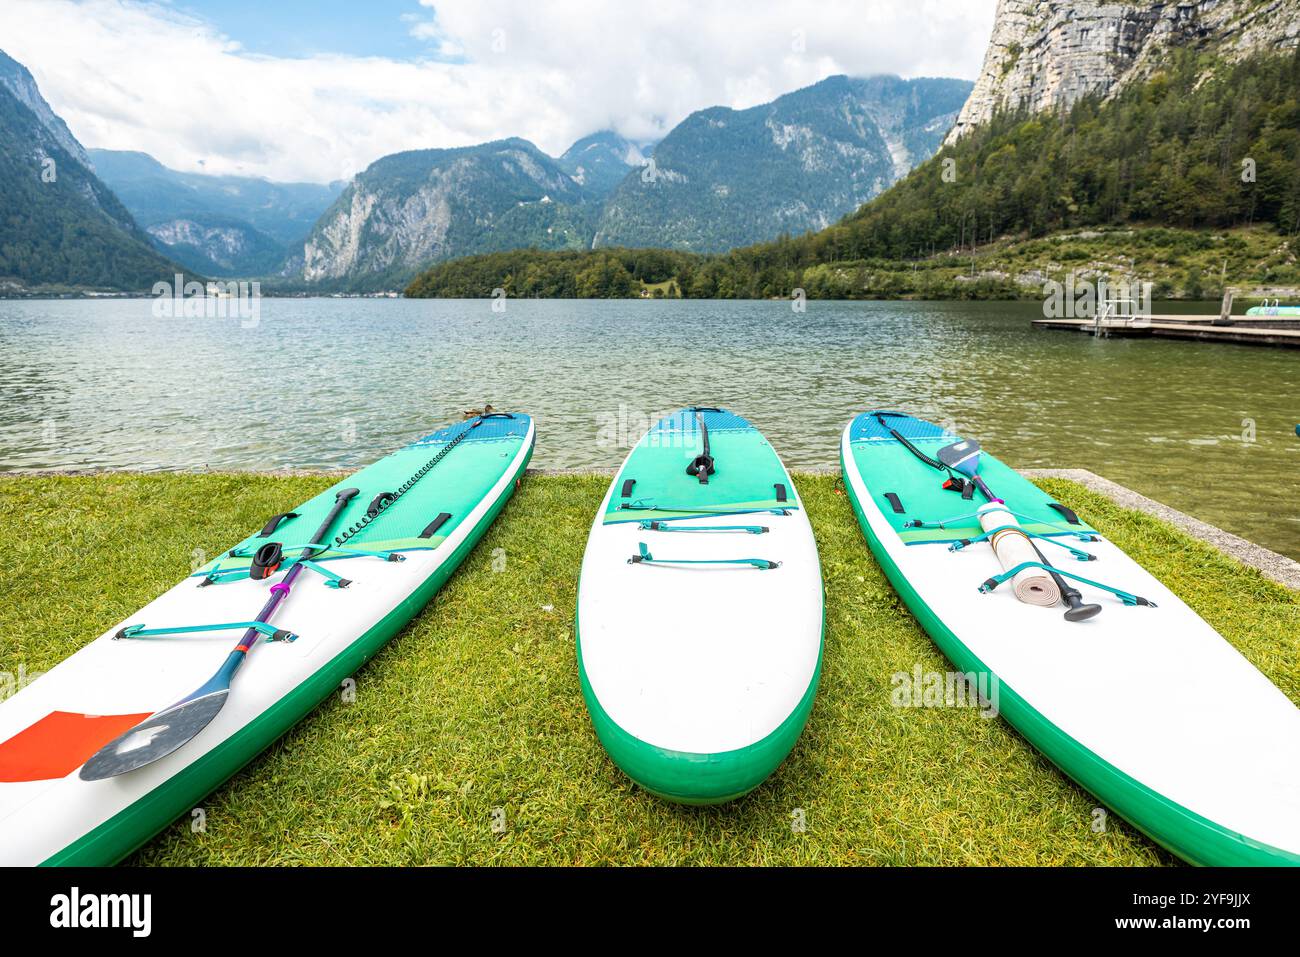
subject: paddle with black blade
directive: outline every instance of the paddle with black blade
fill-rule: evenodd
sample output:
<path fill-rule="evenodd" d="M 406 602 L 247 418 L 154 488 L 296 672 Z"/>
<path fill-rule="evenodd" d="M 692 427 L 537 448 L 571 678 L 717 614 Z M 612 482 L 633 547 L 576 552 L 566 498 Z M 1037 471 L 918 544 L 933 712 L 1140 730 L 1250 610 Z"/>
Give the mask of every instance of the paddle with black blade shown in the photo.
<path fill-rule="evenodd" d="M 977 440 L 966 439 L 941 448 L 936 454 L 937 460 L 947 468 L 960 473 L 970 479 L 989 502 L 1004 503 L 1002 499 L 993 492 L 979 474 L 981 447 Z M 1064 616 L 1067 621 L 1076 622 L 1084 621 L 1094 617 L 1103 610 L 1098 604 L 1084 604 L 1081 593 L 1056 572 L 1042 551 L 1030 539 L 1030 545 L 1060 590 L 1062 598 L 1068 606 Z"/>
<path fill-rule="evenodd" d="M 232 680 L 261 635 L 256 629 L 249 629 L 212 678 L 184 699 L 155 714 L 106 745 L 86 762 L 79 775 L 82 780 L 92 781 L 110 778 L 150 764 L 176 751 L 198 735 L 218 714 L 229 696 Z M 300 562 L 290 568 L 282 582 L 272 586 L 271 594 L 255 621 L 266 623 L 289 593 L 303 566 Z M 355 487 L 337 491 L 334 505 L 311 540 L 314 544 L 322 541 L 349 503 L 359 492 Z M 322 547 L 305 549 L 302 559 L 308 559 L 326 549 Z"/>

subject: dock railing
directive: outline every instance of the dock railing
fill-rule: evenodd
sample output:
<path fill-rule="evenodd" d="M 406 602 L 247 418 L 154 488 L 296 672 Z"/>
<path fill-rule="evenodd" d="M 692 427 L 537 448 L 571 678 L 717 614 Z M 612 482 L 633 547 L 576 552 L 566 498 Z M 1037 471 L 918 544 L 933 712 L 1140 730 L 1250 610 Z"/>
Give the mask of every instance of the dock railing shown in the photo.
<path fill-rule="evenodd" d="M 1114 297 L 1103 302 L 1094 317 L 1093 331 L 1095 336 L 1105 337 L 1110 328 L 1144 328 L 1150 325 L 1150 317 L 1140 313 L 1141 301 L 1130 297 Z"/>

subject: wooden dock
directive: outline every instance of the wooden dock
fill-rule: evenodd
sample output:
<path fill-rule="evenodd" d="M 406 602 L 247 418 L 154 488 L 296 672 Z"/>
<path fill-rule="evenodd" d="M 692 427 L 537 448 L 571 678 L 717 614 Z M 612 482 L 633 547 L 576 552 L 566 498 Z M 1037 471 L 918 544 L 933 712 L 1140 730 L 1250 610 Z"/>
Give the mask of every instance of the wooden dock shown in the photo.
<path fill-rule="evenodd" d="M 1232 316 L 1225 321 L 1219 316 L 1167 315 L 1153 315 L 1148 317 L 1080 318 L 1044 318 L 1031 322 L 1036 328 L 1077 331 L 1104 337 L 1145 338 L 1168 338 L 1200 341 L 1300 348 L 1300 316 Z"/>

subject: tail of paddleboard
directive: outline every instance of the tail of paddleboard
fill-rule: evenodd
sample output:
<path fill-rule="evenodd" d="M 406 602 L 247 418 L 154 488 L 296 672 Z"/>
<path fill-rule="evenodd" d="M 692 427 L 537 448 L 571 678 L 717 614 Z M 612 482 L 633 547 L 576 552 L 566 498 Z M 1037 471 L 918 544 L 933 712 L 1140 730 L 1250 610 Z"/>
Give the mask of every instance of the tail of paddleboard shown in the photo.
<path fill-rule="evenodd" d="M 714 804 L 740 797 L 764 781 L 788 755 L 809 718 L 820 672 L 823 622 L 822 588 L 815 541 L 796 488 L 775 452 L 757 429 L 738 415 L 715 408 L 689 408 L 661 420 L 638 442 L 612 483 L 594 522 L 583 561 L 578 600 L 577 651 L 581 686 L 596 733 L 613 761 L 635 782 L 660 797 L 689 804 Z"/>
<path fill-rule="evenodd" d="M 987 505 L 960 472 L 949 473 L 939 453 L 962 440 L 939 426 L 897 413 L 867 412 L 850 421 L 842 436 L 841 458 L 846 488 L 867 541 L 894 587 L 957 670 L 993 689 L 997 711 L 1065 773 L 1153 840 L 1192 863 L 1212 865 L 1300 865 L 1300 734 L 1300 710 L 1189 607 L 1077 514 L 986 453 L 979 463 L 980 479 L 1003 500 L 991 529 Z M 1100 614 L 1044 606 L 1028 591 L 1017 596 L 1014 579 L 1027 572 L 1099 606 Z M 1035 559 L 1008 567 L 993 545 L 998 536 L 1015 537 L 1017 554 Z"/>
<path fill-rule="evenodd" d="M 262 527 L 0 705 L 0 864 L 105 865 L 119 860 L 189 809 L 330 695 L 423 607 L 473 548 L 512 495 L 531 455 L 536 429 L 527 414 L 486 413 L 439 430 L 386 457 L 290 511 L 269 517 Z M 205 723 L 177 749 L 137 767 L 130 752 L 175 729 L 151 718 L 185 700 L 195 701 Z M 203 705 L 214 698 L 204 692 L 233 654 L 245 659 L 215 711 Z M 101 766 L 85 780 L 78 770 L 101 751 Z M 338 496 L 345 486 L 357 494 Z"/>

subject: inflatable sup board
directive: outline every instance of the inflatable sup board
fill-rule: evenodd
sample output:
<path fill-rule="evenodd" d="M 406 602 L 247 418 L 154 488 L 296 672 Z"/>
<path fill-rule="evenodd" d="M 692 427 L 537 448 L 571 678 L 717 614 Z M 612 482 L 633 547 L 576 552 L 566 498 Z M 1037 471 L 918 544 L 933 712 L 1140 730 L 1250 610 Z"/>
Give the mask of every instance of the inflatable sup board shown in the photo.
<path fill-rule="evenodd" d="M 687 408 L 658 422 L 639 442 L 618 473 L 596 516 L 583 560 L 578 597 L 577 648 L 581 685 L 596 733 L 614 762 L 634 781 L 661 798 L 692 804 L 722 803 L 745 794 L 766 779 L 790 752 L 809 716 L 821 670 L 823 595 L 815 538 L 795 486 L 771 445 L 746 419 L 718 408 Z"/>
<path fill-rule="evenodd" d="M 1095 797 L 1163 846 L 1191 863 L 1211 865 L 1300 865 L 1300 710 L 1209 625 L 1144 569 L 1074 513 L 978 447 L 928 422 L 894 412 L 867 412 L 851 421 L 842 434 L 841 456 L 846 488 L 867 541 L 896 590 L 958 671 L 986 679 L 999 711 L 1027 740 Z"/>
<path fill-rule="evenodd" d="M 535 426 L 527 415 L 492 413 L 446 427 L 357 472 L 289 513 L 270 517 L 264 526 L 0 705 L 0 865 L 105 865 L 118 861 L 187 811 L 331 694 L 425 605 L 477 542 L 510 497 L 532 453 Z"/>

